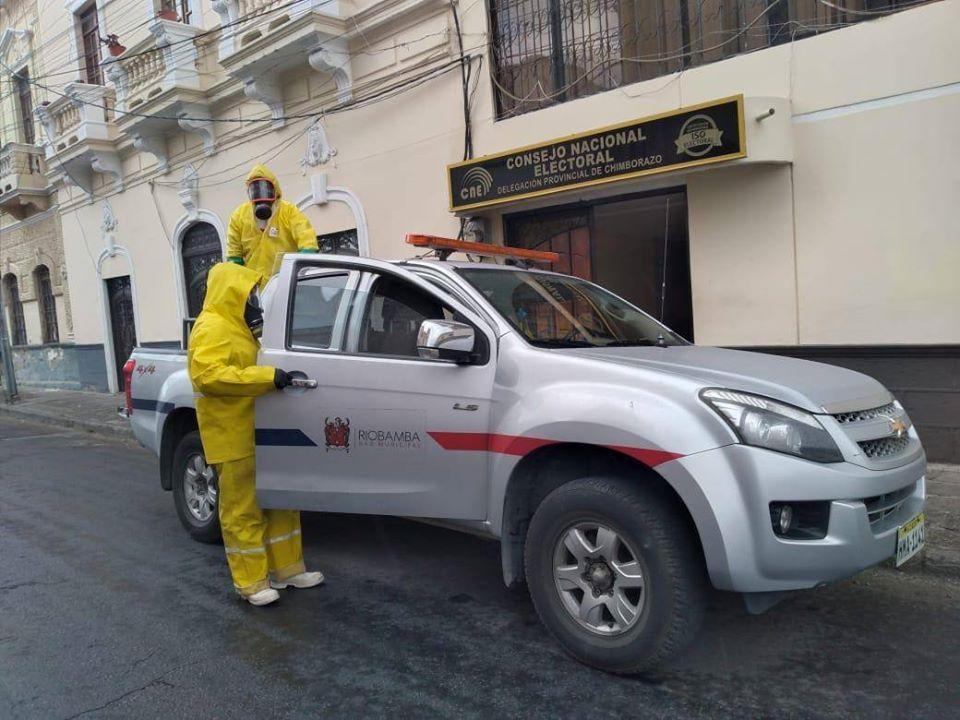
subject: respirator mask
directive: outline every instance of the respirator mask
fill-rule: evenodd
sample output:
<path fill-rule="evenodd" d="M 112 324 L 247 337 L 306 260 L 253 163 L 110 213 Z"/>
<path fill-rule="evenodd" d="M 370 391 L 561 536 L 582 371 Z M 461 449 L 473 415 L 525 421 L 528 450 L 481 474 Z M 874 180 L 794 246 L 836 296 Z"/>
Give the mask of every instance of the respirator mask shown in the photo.
<path fill-rule="evenodd" d="M 263 319 L 263 310 L 260 302 L 259 289 L 255 287 L 248 297 L 244 311 L 244 319 L 253 336 L 258 339 L 262 335 Z"/>
<path fill-rule="evenodd" d="M 254 207 L 254 215 L 258 220 L 265 221 L 271 217 L 276 196 L 275 188 L 272 182 L 264 178 L 255 178 L 247 184 L 248 196 Z"/>

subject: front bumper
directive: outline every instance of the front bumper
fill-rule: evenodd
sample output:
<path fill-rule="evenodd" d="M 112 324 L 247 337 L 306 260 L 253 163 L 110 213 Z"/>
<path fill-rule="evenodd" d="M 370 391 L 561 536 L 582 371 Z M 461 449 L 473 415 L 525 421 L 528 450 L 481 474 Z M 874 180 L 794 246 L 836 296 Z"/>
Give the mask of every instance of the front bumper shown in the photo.
<path fill-rule="evenodd" d="M 697 526 L 711 579 L 716 588 L 741 592 L 771 592 L 808 588 L 847 577 L 895 554 L 897 528 L 924 508 L 926 460 L 922 453 L 908 464 L 886 470 L 870 470 L 851 463 L 818 464 L 770 451 L 737 444 L 703 452 L 666 463 L 657 468 L 683 498 Z M 768 504 L 779 501 L 830 501 L 830 516 L 826 537 L 815 540 L 793 540 L 776 537 L 771 526 Z M 864 499 L 905 489 L 913 490 L 896 511 L 871 525 Z"/>

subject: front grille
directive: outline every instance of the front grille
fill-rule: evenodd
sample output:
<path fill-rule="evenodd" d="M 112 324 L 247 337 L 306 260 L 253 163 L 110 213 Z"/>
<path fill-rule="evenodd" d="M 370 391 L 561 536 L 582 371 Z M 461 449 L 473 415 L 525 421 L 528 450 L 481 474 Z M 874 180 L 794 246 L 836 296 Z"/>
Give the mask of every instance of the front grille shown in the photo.
<path fill-rule="evenodd" d="M 889 493 L 862 499 L 866 507 L 869 521 L 872 525 L 897 512 L 903 504 L 912 494 L 915 488 L 915 484 L 903 488 Z"/>
<path fill-rule="evenodd" d="M 873 420 L 879 417 L 888 417 L 894 415 L 898 412 L 894 403 L 890 403 L 881 407 L 865 410 L 835 414 L 834 417 L 839 424 L 845 424 Z"/>
<path fill-rule="evenodd" d="M 891 436 L 883 438 L 866 441 L 862 441 L 858 443 L 861 449 L 868 458 L 875 459 L 889 458 L 903 453 L 908 447 L 910 440 L 907 436 L 899 437 Z"/>

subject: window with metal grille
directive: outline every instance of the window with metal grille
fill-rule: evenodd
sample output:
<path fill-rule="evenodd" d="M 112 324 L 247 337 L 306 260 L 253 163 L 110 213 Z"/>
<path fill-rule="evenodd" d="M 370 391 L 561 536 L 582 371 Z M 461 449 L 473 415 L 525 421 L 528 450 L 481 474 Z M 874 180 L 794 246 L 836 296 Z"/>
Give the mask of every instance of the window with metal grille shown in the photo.
<path fill-rule="evenodd" d="M 317 237 L 320 253 L 355 256 L 359 256 L 358 236 L 356 228 L 345 231 L 318 235 Z"/>
<path fill-rule="evenodd" d="M 19 103 L 23 133 L 23 142 L 27 144 L 34 144 L 35 140 L 35 134 L 33 121 L 32 86 L 29 77 L 28 69 L 24 66 L 14 77 Z"/>
<path fill-rule="evenodd" d="M 836 4 L 816 0 L 490 0 L 490 14 L 494 80 L 498 117 L 507 117 L 752 51 L 838 28 L 934 0 L 837 0 Z"/>
<path fill-rule="evenodd" d="M 27 340 L 23 309 L 19 294 L 17 276 L 11 272 L 3 277 L 3 289 L 5 296 L 5 304 L 9 312 L 11 345 L 27 345 Z"/>
<path fill-rule="evenodd" d="M 206 291 L 207 275 L 211 267 L 222 260 L 222 248 L 219 235 L 215 227 L 209 223 L 197 222 L 188 228 L 182 238 L 181 253 L 188 319 L 196 318 L 201 311 Z"/>
<path fill-rule="evenodd" d="M 33 272 L 36 294 L 39 304 L 42 338 L 44 344 L 59 342 L 58 326 L 55 303 L 49 269 L 46 265 L 38 265 Z"/>
<path fill-rule="evenodd" d="M 100 33 L 97 7 L 96 3 L 92 3 L 78 14 L 79 27 L 81 38 L 84 80 L 87 84 L 102 85 L 100 45 Z"/>

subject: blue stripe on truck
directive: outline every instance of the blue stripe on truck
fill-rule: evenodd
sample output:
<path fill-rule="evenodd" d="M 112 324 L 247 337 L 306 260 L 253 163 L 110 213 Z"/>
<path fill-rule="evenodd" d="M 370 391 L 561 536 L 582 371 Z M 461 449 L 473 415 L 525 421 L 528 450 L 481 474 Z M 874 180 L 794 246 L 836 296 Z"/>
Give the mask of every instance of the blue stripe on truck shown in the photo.
<path fill-rule="evenodd" d="M 316 443 L 300 430 L 293 428 L 257 428 L 255 432 L 255 441 L 257 446 L 284 446 L 307 447 L 316 447 Z"/>
<path fill-rule="evenodd" d="M 162 413 L 169 413 L 175 409 L 175 403 L 165 402 L 140 398 L 132 398 L 132 406 L 134 410 L 141 410 L 152 411 Z"/>

